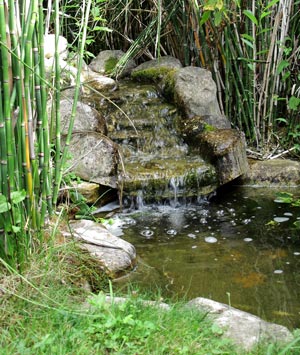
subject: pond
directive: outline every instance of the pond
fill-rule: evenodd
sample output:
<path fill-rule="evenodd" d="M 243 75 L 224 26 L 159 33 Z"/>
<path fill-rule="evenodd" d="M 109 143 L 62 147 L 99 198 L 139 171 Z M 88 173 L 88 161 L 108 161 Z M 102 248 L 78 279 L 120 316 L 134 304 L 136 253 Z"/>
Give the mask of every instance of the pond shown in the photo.
<path fill-rule="evenodd" d="M 266 320 L 278 323 L 292 328 L 300 327 L 300 233 L 292 223 L 300 219 L 300 208 L 275 202 L 275 191 L 270 189 L 237 187 L 233 187 L 226 190 L 222 190 L 208 202 L 204 200 L 194 204 L 167 206 L 158 206 L 144 207 L 139 210 L 121 214 L 119 218 L 123 221 L 123 238 L 135 245 L 139 259 L 138 266 L 126 281 L 142 290 L 160 291 L 163 297 L 188 300 L 199 296 L 213 299 L 257 315 Z M 281 222 L 274 223 L 274 219 Z"/>

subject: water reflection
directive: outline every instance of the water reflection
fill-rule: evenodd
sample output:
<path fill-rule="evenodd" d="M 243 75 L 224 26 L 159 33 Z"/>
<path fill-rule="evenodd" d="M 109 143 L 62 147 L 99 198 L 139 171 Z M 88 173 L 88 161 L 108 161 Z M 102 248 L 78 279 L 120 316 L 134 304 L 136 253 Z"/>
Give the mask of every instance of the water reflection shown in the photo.
<path fill-rule="evenodd" d="M 226 303 L 230 302 L 234 306 L 262 317 L 268 320 L 283 324 L 291 328 L 300 326 L 300 254 L 299 231 L 294 228 L 293 223 L 300 214 L 299 208 L 274 202 L 274 191 L 269 191 L 269 197 L 265 191 L 241 188 L 224 193 L 217 199 L 208 203 L 177 208 L 165 206 L 157 206 L 119 217 L 131 222 L 126 224 L 123 237 L 134 244 L 142 261 L 130 281 L 138 284 L 140 288 L 154 289 L 159 286 L 164 296 L 185 297 L 189 299 L 200 296 Z M 268 223 L 282 216 L 290 219 L 282 223 Z"/>

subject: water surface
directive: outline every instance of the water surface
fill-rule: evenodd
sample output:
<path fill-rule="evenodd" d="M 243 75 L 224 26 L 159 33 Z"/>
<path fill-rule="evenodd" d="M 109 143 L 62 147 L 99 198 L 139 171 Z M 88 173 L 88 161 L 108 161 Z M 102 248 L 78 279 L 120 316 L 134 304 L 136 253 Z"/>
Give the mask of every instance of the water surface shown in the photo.
<path fill-rule="evenodd" d="M 256 188 L 236 188 L 221 192 L 209 202 L 172 207 L 168 206 L 159 206 L 145 207 L 141 210 L 119 216 L 124 221 L 123 238 L 135 245 L 140 261 L 136 271 L 131 274 L 129 282 L 137 284 L 140 289 L 155 290 L 160 289 L 163 297 L 170 297 L 191 299 L 199 296 L 213 299 L 252 313 L 270 321 L 285 325 L 291 328 L 300 327 L 300 231 L 295 229 L 292 223 L 300 218 L 300 209 L 274 202 L 276 191 Z M 273 222 L 279 218 L 280 223 Z"/>

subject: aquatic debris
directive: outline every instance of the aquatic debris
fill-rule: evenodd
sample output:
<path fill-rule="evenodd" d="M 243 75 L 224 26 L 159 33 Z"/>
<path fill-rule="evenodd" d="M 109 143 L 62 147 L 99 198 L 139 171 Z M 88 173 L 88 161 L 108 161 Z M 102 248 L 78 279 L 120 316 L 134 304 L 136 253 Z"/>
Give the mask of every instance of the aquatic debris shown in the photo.
<path fill-rule="evenodd" d="M 205 237 L 205 242 L 210 243 L 216 243 L 218 241 L 217 238 L 210 236 L 209 237 Z"/>
<path fill-rule="evenodd" d="M 279 270 L 274 270 L 274 274 L 282 274 L 283 272 L 283 270 L 277 269 Z"/>
<path fill-rule="evenodd" d="M 274 220 L 275 222 L 280 223 L 288 221 L 290 219 L 287 217 L 275 217 Z"/>

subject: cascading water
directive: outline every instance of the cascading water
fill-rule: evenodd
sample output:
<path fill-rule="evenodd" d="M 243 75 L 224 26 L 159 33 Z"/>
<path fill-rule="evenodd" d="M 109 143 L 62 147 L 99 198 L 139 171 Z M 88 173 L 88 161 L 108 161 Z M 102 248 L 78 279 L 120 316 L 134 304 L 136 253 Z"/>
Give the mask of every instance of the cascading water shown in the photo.
<path fill-rule="evenodd" d="M 132 203 L 139 205 L 145 201 L 149 202 L 167 200 L 174 204 L 178 199 L 195 198 L 208 194 L 215 190 L 218 184 L 217 174 L 214 166 L 206 162 L 197 154 L 192 154 L 177 131 L 179 115 L 176 108 L 162 98 L 155 86 L 151 85 L 141 85 L 130 82 L 123 82 L 110 98 L 111 101 L 104 100 L 96 103 L 98 110 L 102 112 L 106 118 L 108 129 L 108 136 L 119 145 L 122 157 L 122 164 L 120 164 L 120 175 L 119 184 L 125 197 Z"/>

